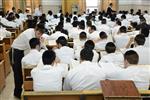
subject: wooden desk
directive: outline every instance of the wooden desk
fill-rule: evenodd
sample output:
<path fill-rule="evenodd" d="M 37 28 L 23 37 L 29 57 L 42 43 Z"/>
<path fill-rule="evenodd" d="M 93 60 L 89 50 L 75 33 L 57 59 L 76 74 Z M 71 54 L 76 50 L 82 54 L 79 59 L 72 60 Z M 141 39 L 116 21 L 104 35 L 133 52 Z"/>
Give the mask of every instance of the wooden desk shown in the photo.
<path fill-rule="evenodd" d="M 4 65 L 4 60 L 0 61 L 0 93 L 2 91 L 5 86 L 5 78 Z"/>
<path fill-rule="evenodd" d="M 141 97 L 136 87 L 137 86 L 135 86 L 133 81 L 123 80 L 103 80 L 105 81 L 101 81 L 102 90 L 104 97 L 105 100 L 141 100 Z"/>

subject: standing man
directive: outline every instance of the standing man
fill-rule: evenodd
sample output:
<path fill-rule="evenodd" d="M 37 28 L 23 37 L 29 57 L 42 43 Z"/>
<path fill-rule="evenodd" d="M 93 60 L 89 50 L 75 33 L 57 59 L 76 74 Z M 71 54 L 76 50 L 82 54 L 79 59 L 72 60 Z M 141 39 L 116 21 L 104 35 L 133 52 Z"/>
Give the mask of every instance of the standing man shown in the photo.
<path fill-rule="evenodd" d="M 21 61 L 24 56 L 24 51 L 29 50 L 30 50 L 29 40 L 33 38 L 37 38 L 40 39 L 40 38 L 44 32 L 44 26 L 43 26 L 39 24 L 38 24 L 35 29 L 31 28 L 26 30 L 17 37 L 14 41 L 11 47 L 12 47 L 12 49 L 10 53 L 10 58 L 12 66 L 12 67 L 14 74 L 14 80 L 15 84 L 14 95 L 15 97 L 19 98 L 21 97 L 22 87 L 23 81 L 22 70 Z"/>
<path fill-rule="evenodd" d="M 35 8 L 34 16 L 40 17 L 41 15 L 42 17 L 42 5 L 39 5 L 38 8 Z"/>
<path fill-rule="evenodd" d="M 111 3 L 110 3 L 108 8 L 107 9 L 107 15 L 111 16 L 113 11 L 112 8 L 113 4 Z"/>

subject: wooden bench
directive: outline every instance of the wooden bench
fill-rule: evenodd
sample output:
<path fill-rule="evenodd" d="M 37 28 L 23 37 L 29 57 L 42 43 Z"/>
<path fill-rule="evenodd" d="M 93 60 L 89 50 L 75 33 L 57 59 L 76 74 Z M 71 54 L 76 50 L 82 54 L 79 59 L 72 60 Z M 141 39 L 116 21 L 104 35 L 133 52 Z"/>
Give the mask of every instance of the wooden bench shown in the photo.
<path fill-rule="evenodd" d="M 3 44 L 0 44 L 0 60 L 4 60 L 4 67 L 5 73 L 5 77 L 9 74 L 11 70 L 9 56 L 9 50 L 6 51 L 5 47 L 5 43 L 1 43 Z"/>
<path fill-rule="evenodd" d="M 88 91 L 68 91 L 52 92 L 41 92 L 27 91 L 23 91 L 22 96 L 22 100 L 104 100 L 104 98 L 101 90 L 90 90 Z M 143 99 L 144 98 L 148 98 L 146 99 L 150 100 L 150 90 L 139 90 L 139 92 Z"/>
<path fill-rule="evenodd" d="M 6 28 L 6 30 L 12 32 L 12 36 L 14 40 L 20 33 L 20 29 L 18 28 Z"/>
<path fill-rule="evenodd" d="M 5 86 L 5 78 L 4 65 L 4 60 L 1 60 L 0 63 L 0 93 L 2 91 Z"/>

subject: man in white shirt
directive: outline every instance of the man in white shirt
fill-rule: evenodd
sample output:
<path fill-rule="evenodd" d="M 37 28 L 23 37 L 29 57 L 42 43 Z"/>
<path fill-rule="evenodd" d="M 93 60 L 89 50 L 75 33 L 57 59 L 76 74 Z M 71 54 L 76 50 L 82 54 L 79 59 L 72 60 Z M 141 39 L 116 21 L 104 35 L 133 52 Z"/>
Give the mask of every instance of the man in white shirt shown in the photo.
<path fill-rule="evenodd" d="M 145 38 L 143 34 L 140 34 L 136 36 L 134 40 L 134 43 L 135 47 L 133 48 L 128 49 L 130 50 L 134 50 L 138 53 L 139 57 L 139 63 L 137 64 L 150 64 L 150 59 L 149 61 L 150 57 L 149 54 L 150 56 L 150 48 L 148 47 L 144 47 L 145 39 Z"/>
<path fill-rule="evenodd" d="M 99 39 L 99 32 L 97 31 L 95 26 L 93 24 L 91 27 L 90 25 L 89 31 L 90 35 L 89 33 L 89 39 L 94 41 L 95 40 Z"/>
<path fill-rule="evenodd" d="M 67 46 L 67 41 L 65 37 L 61 36 L 62 37 L 59 37 L 56 41 L 58 47 L 59 48 L 55 50 L 56 54 L 56 55 L 60 60 L 61 63 L 70 64 L 72 58 L 73 60 L 74 58 L 74 50 L 71 48 Z"/>
<path fill-rule="evenodd" d="M 107 55 L 102 56 L 101 61 L 100 59 L 99 63 L 103 62 L 106 63 L 112 63 L 117 66 L 119 67 L 123 67 L 120 65 L 123 65 L 123 54 L 119 52 L 117 54 L 116 49 L 116 47 L 114 43 L 110 42 L 108 42 L 105 47 L 105 49 L 107 53 Z"/>
<path fill-rule="evenodd" d="M 38 8 L 35 9 L 34 16 L 40 17 L 41 15 L 42 17 L 42 7 L 43 6 L 39 5 Z"/>
<path fill-rule="evenodd" d="M 100 80 L 105 80 L 105 75 L 102 71 L 100 67 L 99 67 L 97 63 L 93 63 L 91 62 L 93 57 L 93 53 L 92 50 L 87 49 L 83 49 L 80 54 L 81 59 L 81 63 L 77 66 L 74 69 L 70 70 L 65 80 L 64 85 L 64 90 L 92 90 L 99 89 L 101 87 L 100 84 Z"/>
<path fill-rule="evenodd" d="M 141 89 L 148 90 L 148 89 L 150 85 L 150 66 L 146 67 L 147 66 L 141 66 L 143 65 L 139 66 L 137 65 L 138 63 L 139 58 L 138 54 L 134 51 L 132 50 L 127 51 L 124 55 L 124 63 L 125 69 L 121 71 L 109 74 L 108 76 L 107 74 L 108 79 L 117 80 L 132 80 L 138 89 Z"/>
<path fill-rule="evenodd" d="M 78 39 L 79 38 L 78 27 L 77 28 L 78 24 L 78 21 L 75 21 L 71 24 L 74 26 L 70 29 L 69 34 L 69 38 Z"/>
<path fill-rule="evenodd" d="M 122 15 L 121 18 L 122 22 L 121 20 L 122 26 L 125 26 L 127 29 L 130 25 L 130 22 L 126 19 L 126 15 Z"/>
<path fill-rule="evenodd" d="M 19 35 L 13 42 L 11 48 L 12 46 L 12 49 L 10 53 L 10 59 L 12 66 L 12 67 L 14 74 L 15 87 L 14 92 L 14 96 L 18 97 L 19 98 L 21 97 L 22 87 L 23 82 L 22 71 L 21 61 L 24 56 L 24 51 L 29 50 L 30 50 L 29 41 L 30 39 L 35 37 L 39 39 L 40 39 L 40 38 L 44 32 L 44 27 L 45 26 L 41 25 L 38 24 L 35 29 L 33 29 L 31 28 L 26 30 Z"/>
<path fill-rule="evenodd" d="M 35 38 L 33 38 L 29 41 L 30 47 L 31 49 L 29 53 L 22 58 L 22 67 L 24 67 L 28 65 L 37 65 L 42 57 L 42 54 L 38 51 L 40 51 L 40 43 L 39 39 Z M 34 60 L 33 58 L 34 56 Z"/>
<path fill-rule="evenodd" d="M 66 23 L 64 23 L 64 29 L 68 31 L 69 33 L 72 28 L 71 19 L 70 18 L 66 18 Z"/>
<path fill-rule="evenodd" d="M 54 51 L 50 51 L 48 50 L 44 52 L 42 56 L 42 59 L 44 66 L 40 67 L 35 67 L 37 68 L 32 69 L 31 74 L 32 79 L 33 77 L 33 90 L 36 91 L 61 91 L 62 89 L 62 82 L 63 74 L 63 70 L 62 66 L 55 66 L 55 63 L 56 55 Z"/>
<path fill-rule="evenodd" d="M 55 28 L 55 33 L 50 35 L 50 39 L 55 40 L 57 40 L 60 36 L 64 36 L 67 40 L 68 38 L 69 37 L 65 34 L 61 32 L 62 29 L 60 25 L 57 25 Z"/>
<path fill-rule="evenodd" d="M 101 31 L 99 32 L 103 31 L 108 35 L 112 34 L 111 33 L 111 29 L 107 24 L 107 23 L 106 19 L 102 19 L 102 22 L 100 23 L 103 23 L 99 26 L 97 26 L 98 31 Z"/>

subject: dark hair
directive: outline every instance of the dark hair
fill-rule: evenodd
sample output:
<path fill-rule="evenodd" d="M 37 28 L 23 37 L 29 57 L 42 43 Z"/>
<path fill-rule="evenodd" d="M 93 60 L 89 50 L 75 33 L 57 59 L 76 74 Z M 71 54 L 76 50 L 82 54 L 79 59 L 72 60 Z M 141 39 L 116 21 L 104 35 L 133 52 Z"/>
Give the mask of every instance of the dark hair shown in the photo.
<path fill-rule="evenodd" d="M 73 27 L 77 27 L 78 25 L 78 21 L 74 21 L 72 24 Z"/>
<path fill-rule="evenodd" d="M 108 37 L 106 33 L 103 31 L 101 33 L 100 31 L 99 37 L 102 39 L 106 39 Z"/>
<path fill-rule="evenodd" d="M 92 26 L 92 22 L 91 21 L 87 21 L 86 24 L 88 26 Z"/>
<path fill-rule="evenodd" d="M 85 32 L 81 32 L 79 35 L 79 38 L 83 40 L 83 39 L 87 39 L 87 36 Z"/>
<path fill-rule="evenodd" d="M 80 54 L 80 58 L 81 60 L 92 61 L 94 54 L 92 50 L 90 49 L 85 48 L 81 50 Z"/>
<path fill-rule="evenodd" d="M 50 9 L 48 12 L 49 15 L 53 15 L 53 13 Z"/>
<path fill-rule="evenodd" d="M 57 44 L 61 44 L 62 46 L 66 46 L 67 45 L 67 41 L 65 37 L 64 36 L 60 36 L 56 41 Z"/>
<path fill-rule="evenodd" d="M 69 22 L 70 24 L 71 20 L 70 18 L 66 18 L 66 22 Z"/>
<path fill-rule="evenodd" d="M 142 34 L 146 37 L 150 36 L 149 35 L 149 31 L 150 32 L 148 28 L 146 27 L 141 29 L 141 34 Z"/>
<path fill-rule="evenodd" d="M 137 44 L 140 45 L 144 45 L 145 43 L 145 38 L 143 34 L 138 34 L 140 35 L 136 35 L 135 39 L 134 39 Z"/>
<path fill-rule="evenodd" d="M 109 53 L 114 53 L 116 51 L 116 47 L 114 43 L 112 42 L 108 42 L 105 47 L 106 52 Z"/>
<path fill-rule="evenodd" d="M 95 46 L 94 42 L 91 40 L 89 40 L 85 42 L 84 47 L 85 48 L 93 50 Z"/>
<path fill-rule="evenodd" d="M 122 25 L 121 21 L 117 20 L 116 23 L 116 24 L 121 26 Z"/>
<path fill-rule="evenodd" d="M 62 31 L 62 29 L 61 25 L 58 25 L 55 27 L 55 31 Z"/>
<path fill-rule="evenodd" d="M 43 34 L 45 31 L 44 25 L 42 24 L 37 24 L 35 28 L 36 31 L 38 31 Z"/>
<path fill-rule="evenodd" d="M 129 64 L 138 64 L 139 58 L 138 54 L 133 50 L 131 50 L 127 51 L 124 55 L 124 59 L 128 61 Z"/>
<path fill-rule="evenodd" d="M 127 32 L 127 28 L 125 26 L 121 26 L 119 30 L 121 33 L 126 33 Z"/>
<path fill-rule="evenodd" d="M 121 17 L 121 19 L 126 19 L 126 15 L 123 14 Z"/>
<path fill-rule="evenodd" d="M 106 19 L 102 19 L 101 23 L 104 24 L 106 24 L 107 20 L 106 22 Z"/>
<path fill-rule="evenodd" d="M 93 25 L 89 27 L 92 28 L 90 29 L 96 31 L 96 27 Z"/>
<path fill-rule="evenodd" d="M 37 45 L 40 45 L 40 42 L 38 38 L 32 38 L 31 40 L 30 38 L 29 44 L 31 49 L 35 49 Z"/>
<path fill-rule="evenodd" d="M 54 51 L 50 50 L 46 50 L 43 54 L 42 56 L 42 60 L 44 65 L 50 65 L 55 61 L 56 55 Z"/>

